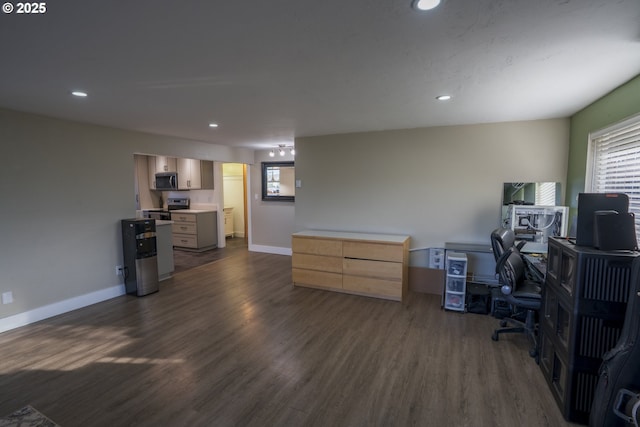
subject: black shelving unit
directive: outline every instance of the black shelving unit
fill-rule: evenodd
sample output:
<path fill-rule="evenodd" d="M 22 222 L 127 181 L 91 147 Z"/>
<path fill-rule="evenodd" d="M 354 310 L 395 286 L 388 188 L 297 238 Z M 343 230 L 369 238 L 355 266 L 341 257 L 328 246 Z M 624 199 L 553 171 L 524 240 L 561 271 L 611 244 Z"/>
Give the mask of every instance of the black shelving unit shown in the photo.
<path fill-rule="evenodd" d="M 567 239 L 549 238 L 547 272 L 543 291 L 540 321 L 540 366 L 554 397 L 567 421 L 588 424 L 589 414 L 598 378 L 598 372 L 604 354 L 616 345 L 622 329 L 630 287 L 631 265 L 634 258 L 638 256 L 638 252 L 605 252 L 590 248 L 573 245 Z"/>

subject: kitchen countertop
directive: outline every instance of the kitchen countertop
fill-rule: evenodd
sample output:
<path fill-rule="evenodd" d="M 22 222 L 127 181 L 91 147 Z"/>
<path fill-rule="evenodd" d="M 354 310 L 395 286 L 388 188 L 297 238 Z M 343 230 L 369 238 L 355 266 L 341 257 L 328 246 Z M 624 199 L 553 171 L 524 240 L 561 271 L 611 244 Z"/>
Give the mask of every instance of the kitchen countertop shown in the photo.
<path fill-rule="evenodd" d="M 217 210 L 215 209 L 182 209 L 178 210 L 174 210 L 170 212 L 177 214 L 179 213 L 192 214 L 202 213 L 211 212 L 217 212 Z"/>

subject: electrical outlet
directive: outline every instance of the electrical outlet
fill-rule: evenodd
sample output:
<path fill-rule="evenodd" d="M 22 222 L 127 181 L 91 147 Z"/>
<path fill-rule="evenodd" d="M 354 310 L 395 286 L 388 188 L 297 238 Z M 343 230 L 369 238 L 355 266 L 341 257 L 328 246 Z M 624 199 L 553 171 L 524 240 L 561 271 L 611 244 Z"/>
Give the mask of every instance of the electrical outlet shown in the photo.
<path fill-rule="evenodd" d="M 2 304 L 9 304 L 13 302 L 13 296 L 11 291 L 6 292 L 2 293 Z"/>
<path fill-rule="evenodd" d="M 122 275 L 123 271 L 123 266 L 121 265 L 117 265 L 116 268 L 116 275 L 118 275 L 118 276 Z"/>

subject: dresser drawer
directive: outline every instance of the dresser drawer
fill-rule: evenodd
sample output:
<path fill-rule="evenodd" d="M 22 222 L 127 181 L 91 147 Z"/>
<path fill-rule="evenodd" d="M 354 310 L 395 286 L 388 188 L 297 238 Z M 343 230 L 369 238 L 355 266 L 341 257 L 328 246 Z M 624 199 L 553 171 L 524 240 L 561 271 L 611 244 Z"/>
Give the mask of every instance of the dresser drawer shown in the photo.
<path fill-rule="evenodd" d="M 198 248 L 197 240 L 197 236 L 195 235 L 177 234 L 173 234 L 172 240 L 173 242 L 173 246 L 192 248 Z"/>
<path fill-rule="evenodd" d="M 319 255 L 342 257 L 342 247 L 343 243 L 339 240 L 293 237 L 292 242 L 292 252 L 297 253 L 302 253 Z"/>
<path fill-rule="evenodd" d="M 353 258 L 369 260 L 391 261 L 396 262 L 402 262 L 404 254 L 403 246 L 398 244 L 397 245 L 376 243 L 345 241 L 343 244 L 343 256 L 346 258 Z"/>
<path fill-rule="evenodd" d="M 343 278 L 342 274 L 294 268 L 292 270 L 292 279 L 295 284 L 300 284 L 324 288 L 338 289 L 342 288 L 342 282 Z"/>
<path fill-rule="evenodd" d="M 196 221 L 196 214 L 189 214 L 175 213 L 175 211 L 172 211 L 171 216 L 171 220 L 175 221 L 184 222 L 191 222 L 195 223 Z"/>
<path fill-rule="evenodd" d="M 296 253 L 292 253 L 292 264 L 293 268 L 296 268 L 329 272 L 334 273 L 342 273 L 343 258 L 326 256 Z"/>
<path fill-rule="evenodd" d="M 352 276 L 344 274 L 343 277 L 343 289 L 346 291 L 367 295 L 376 296 L 389 299 L 402 300 L 402 282 L 398 281 L 379 279 L 357 276 Z"/>
<path fill-rule="evenodd" d="M 175 235 L 175 233 L 181 234 L 179 233 L 186 234 L 197 234 L 197 228 L 196 223 L 188 222 L 178 222 L 177 224 L 175 221 L 172 225 L 172 231 Z"/>
<path fill-rule="evenodd" d="M 360 276 L 384 279 L 402 281 L 403 269 L 403 265 L 397 262 L 377 261 L 359 259 L 343 258 L 343 272 L 345 275 Z"/>

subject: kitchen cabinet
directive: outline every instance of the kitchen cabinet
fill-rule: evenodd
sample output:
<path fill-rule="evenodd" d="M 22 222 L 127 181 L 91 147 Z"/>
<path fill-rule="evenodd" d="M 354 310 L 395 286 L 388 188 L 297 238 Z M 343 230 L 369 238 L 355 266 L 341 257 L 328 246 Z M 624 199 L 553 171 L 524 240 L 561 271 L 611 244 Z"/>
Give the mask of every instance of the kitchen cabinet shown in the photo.
<path fill-rule="evenodd" d="M 183 158 L 179 158 L 177 161 L 178 183 L 178 189 L 182 190 L 201 189 L 213 189 L 213 161 L 208 161 Z"/>
<path fill-rule="evenodd" d="M 406 296 L 408 288 L 408 252 L 410 237 L 406 236 L 325 231 L 315 231 L 311 230 L 292 234 L 292 277 L 295 286 L 310 287 L 366 296 L 402 301 Z"/>
<path fill-rule="evenodd" d="M 174 247 L 198 251 L 203 251 L 217 247 L 217 212 L 209 210 L 181 210 L 179 211 L 172 211 L 171 216 L 173 223 L 172 227 Z"/>
<path fill-rule="evenodd" d="M 234 227 L 233 208 L 225 208 L 223 209 L 224 213 L 224 227 L 225 237 L 234 237 Z"/>
<path fill-rule="evenodd" d="M 148 156 L 148 166 L 149 188 L 152 189 L 156 189 L 155 180 L 155 174 L 162 172 L 177 172 L 177 160 L 175 157 L 161 156 Z"/>
<path fill-rule="evenodd" d="M 155 156 L 156 172 L 177 172 L 177 160 L 175 157 L 161 156 Z"/>

